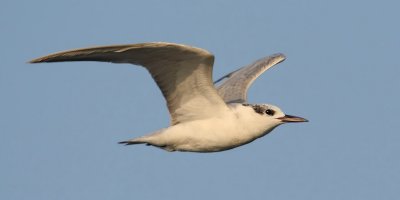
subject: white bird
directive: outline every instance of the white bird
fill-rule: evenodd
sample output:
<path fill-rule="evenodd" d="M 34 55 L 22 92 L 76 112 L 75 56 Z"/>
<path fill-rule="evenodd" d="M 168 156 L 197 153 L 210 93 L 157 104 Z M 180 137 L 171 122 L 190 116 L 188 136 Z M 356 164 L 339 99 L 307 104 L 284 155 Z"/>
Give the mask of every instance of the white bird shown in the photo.
<path fill-rule="evenodd" d="M 180 44 L 160 42 L 94 47 L 65 51 L 52 54 L 32 60 L 29 63 L 75 61 L 99 61 L 117 63 L 129 63 L 142 66 L 148 70 L 160 89 L 166 101 L 171 118 L 171 126 L 144 136 L 121 142 L 120 143 L 129 145 L 134 144 L 145 144 L 161 148 L 168 151 L 213 152 L 228 150 L 251 142 L 265 135 L 281 124 L 288 122 L 308 122 L 303 118 L 284 114 L 281 109 L 273 105 L 265 104 L 247 104 L 247 90 L 253 81 L 266 70 L 285 59 L 284 54 L 276 54 L 260 59 L 254 63 L 226 75 L 216 82 L 226 80 L 219 85 L 215 87 L 212 78 L 212 72 L 214 57 L 211 53 L 203 49 Z"/>

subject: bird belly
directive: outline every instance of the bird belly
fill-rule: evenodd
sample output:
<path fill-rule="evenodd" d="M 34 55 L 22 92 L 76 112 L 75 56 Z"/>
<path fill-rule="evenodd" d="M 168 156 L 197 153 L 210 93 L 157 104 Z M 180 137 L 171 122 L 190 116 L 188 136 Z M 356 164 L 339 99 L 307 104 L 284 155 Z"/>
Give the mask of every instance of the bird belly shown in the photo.
<path fill-rule="evenodd" d="M 163 146 L 165 150 L 199 152 L 216 152 L 231 149 L 248 143 L 259 137 L 264 131 L 252 132 L 246 127 L 242 123 L 238 123 L 234 120 L 206 119 L 208 120 L 200 120 L 170 127 L 163 133 L 161 133 L 165 141 Z"/>

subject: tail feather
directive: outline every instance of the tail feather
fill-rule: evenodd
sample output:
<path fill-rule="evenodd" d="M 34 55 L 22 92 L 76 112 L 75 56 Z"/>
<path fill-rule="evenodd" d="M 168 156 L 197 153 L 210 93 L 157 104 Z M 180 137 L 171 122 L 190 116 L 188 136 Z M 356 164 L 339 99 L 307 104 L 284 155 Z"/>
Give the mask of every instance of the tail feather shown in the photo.
<path fill-rule="evenodd" d="M 119 142 L 119 144 L 129 145 L 140 144 L 146 144 L 148 146 L 152 146 L 160 148 L 170 152 L 176 151 L 175 150 L 173 147 L 165 145 L 156 144 L 152 142 L 150 138 L 151 136 L 151 135 L 149 136 L 144 136 L 137 138 L 129 140 Z"/>
<path fill-rule="evenodd" d="M 140 144 L 145 144 L 149 145 L 158 146 L 158 145 L 153 144 L 153 137 L 160 133 L 161 133 L 162 130 L 158 130 L 160 131 L 157 131 L 148 135 L 143 136 L 132 139 L 131 139 L 124 141 L 119 142 L 119 144 L 129 145 Z"/>
<path fill-rule="evenodd" d="M 148 142 L 138 141 L 133 140 L 129 140 L 127 141 L 122 141 L 117 143 L 120 144 L 129 145 L 140 144 L 144 144 Z"/>

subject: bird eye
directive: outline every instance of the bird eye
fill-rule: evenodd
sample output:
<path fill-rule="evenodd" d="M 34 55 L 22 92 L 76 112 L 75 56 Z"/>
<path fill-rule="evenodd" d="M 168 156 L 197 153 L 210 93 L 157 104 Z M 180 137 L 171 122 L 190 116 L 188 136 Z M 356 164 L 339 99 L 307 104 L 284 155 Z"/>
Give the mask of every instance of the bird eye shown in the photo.
<path fill-rule="evenodd" d="M 268 115 L 273 116 L 275 112 L 275 111 L 271 109 L 268 109 L 264 112 Z"/>

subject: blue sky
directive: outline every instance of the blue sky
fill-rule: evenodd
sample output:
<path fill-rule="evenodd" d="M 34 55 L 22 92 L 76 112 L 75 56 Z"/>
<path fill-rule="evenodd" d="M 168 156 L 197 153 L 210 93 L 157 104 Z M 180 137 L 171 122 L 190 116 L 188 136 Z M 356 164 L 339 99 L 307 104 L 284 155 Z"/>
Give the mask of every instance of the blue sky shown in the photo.
<path fill-rule="evenodd" d="M 399 74 L 400 27 L 398 23 L 400 2 L 396 1 L 319 1 L 315 0 L 249 1 L 107 1 L 78 0 L 60 1 L 41 0 L 33 1 L 17 1 L 5 0 L 0 7 L 1 42 L 0 89 L 0 199 L 62 199 L 276 199 L 397 199 L 400 195 L 400 125 L 398 116 L 400 111 Z M 187 153 L 170 153 L 144 146 L 123 146 L 116 143 L 168 126 L 169 116 L 160 92 L 144 68 L 125 64 L 116 65 L 105 63 L 83 62 L 28 65 L 27 60 L 58 51 L 89 46 L 148 42 L 161 41 L 189 44 L 209 50 L 215 54 L 214 79 L 267 55 L 282 52 L 288 59 L 261 76 L 249 90 L 249 101 L 253 103 L 270 103 L 280 106 L 286 113 L 306 117 L 310 123 L 282 125 L 266 136 L 248 145 L 224 152 L 207 154 Z"/>

